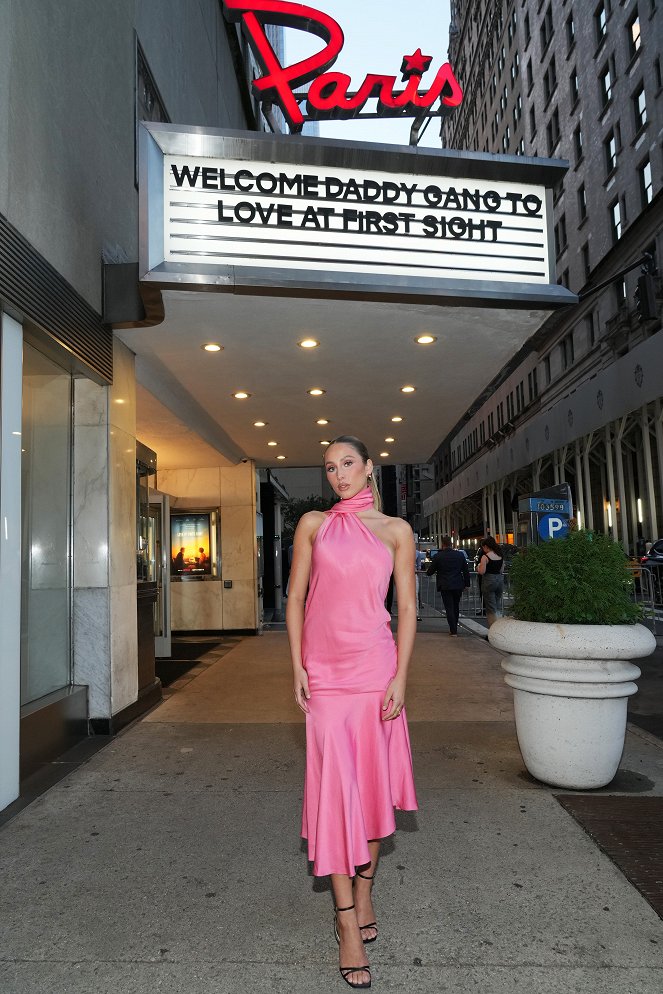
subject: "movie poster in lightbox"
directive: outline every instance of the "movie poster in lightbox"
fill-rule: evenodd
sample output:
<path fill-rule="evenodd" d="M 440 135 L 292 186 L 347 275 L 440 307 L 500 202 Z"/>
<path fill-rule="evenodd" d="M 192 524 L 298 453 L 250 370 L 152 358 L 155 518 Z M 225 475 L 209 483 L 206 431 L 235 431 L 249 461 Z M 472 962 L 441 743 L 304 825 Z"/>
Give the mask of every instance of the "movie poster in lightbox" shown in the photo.
<path fill-rule="evenodd" d="M 171 513 L 171 576 L 197 576 L 212 575 L 211 553 L 211 522 L 209 513 L 197 512 Z"/>

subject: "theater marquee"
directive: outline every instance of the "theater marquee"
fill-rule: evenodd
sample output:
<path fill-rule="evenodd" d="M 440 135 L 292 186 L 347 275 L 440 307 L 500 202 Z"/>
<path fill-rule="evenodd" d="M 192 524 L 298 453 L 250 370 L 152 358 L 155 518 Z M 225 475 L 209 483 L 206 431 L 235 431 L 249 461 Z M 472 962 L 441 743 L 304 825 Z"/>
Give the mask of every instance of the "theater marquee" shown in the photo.
<path fill-rule="evenodd" d="M 321 293 L 450 302 L 556 306 L 574 301 L 574 296 L 555 282 L 554 258 L 551 254 L 551 189 L 564 173 L 565 164 L 553 161 L 365 145 L 228 132 L 209 132 L 159 124 L 144 125 L 141 153 L 141 279 L 167 285 L 191 284 L 212 289 Z"/>

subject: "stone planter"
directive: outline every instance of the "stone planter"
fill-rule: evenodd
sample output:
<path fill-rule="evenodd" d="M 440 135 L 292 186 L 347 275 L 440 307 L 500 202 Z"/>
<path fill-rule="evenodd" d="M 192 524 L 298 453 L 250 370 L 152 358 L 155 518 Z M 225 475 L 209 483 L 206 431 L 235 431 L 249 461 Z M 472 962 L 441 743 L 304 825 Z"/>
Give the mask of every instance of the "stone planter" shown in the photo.
<path fill-rule="evenodd" d="M 526 768 L 536 778 L 550 785 L 575 789 L 591 789 L 607 785 L 616 774 L 624 747 L 627 715 L 627 698 L 637 692 L 636 680 L 641 670 L 630 661 L 650 655 L 656 647 L 656 639 L 643 625 L 563 625 L 519 621 L 502 617 L 489 630 L 489 643 L 509 656 L 502 662 L 506 683 L 513 688 L 517 737 Z"/>

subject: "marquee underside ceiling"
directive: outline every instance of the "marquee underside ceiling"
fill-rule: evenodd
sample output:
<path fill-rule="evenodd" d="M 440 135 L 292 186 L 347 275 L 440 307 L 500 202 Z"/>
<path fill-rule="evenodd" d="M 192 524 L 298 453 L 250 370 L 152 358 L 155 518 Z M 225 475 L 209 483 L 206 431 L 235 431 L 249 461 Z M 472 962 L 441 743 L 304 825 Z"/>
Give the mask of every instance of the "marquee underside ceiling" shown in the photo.
<path fill-rule="evenodd" d="M 138 438 L 157 452 L 160 468 L 187 468 L 233 464 L 244 457 L 264 467 L 317 465 L 322 454 L 321 440 L 354 433 L 366 442 L 377 463 L 424 463 L 478 395 L 547 318 L 549 311 L 299 298 L 169 290 L 163 292 L 166 319 L 158 326 L 116 332 L 137 356 L 138 396 Z M 426 333 L 437 337 L 434 345 L 416 345 L 415 336 Z M 319 348 L 304 350 L 297 343 L 310 336 L 320 342 Z M 223 345 L 223 351 L 208 354 L 201 347 L 210 341 Z M 232 394 L 241 389 L 252 395 L 246 400 L 236 400 Z M 317 386 L 327 392 L 312 398 L 307 391 Z M 417 388 L 411 395 L 400 392 L 406 384 Z M 329 418 L 329 426 L 317 426 L 316 419 Z M 264 428 L 253 427 L 259 419 L 268 423 Z"/>

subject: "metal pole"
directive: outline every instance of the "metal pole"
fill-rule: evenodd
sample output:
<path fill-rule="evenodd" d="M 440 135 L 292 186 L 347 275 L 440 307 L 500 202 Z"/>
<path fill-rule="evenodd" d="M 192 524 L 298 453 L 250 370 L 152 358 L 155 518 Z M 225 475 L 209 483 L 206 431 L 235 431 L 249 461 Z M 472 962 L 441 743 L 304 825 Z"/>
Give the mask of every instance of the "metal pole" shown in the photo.
<path fill-rule="evenodd" d="M 650 529 L 649 540 L 655 541 L 658 535 L 658 527 L 654 481 L 649 424 L 649 414 L 647 405 L 643 405 L 641 412 L 641 425 L 645 473 L 647 492 L 647 513 Z"/>
<path fill-rule="evenodd" d="M 273 621 L 279 622 L 284 620 L 283 595 L 282 559 L 281 542 L 282 521 L 281 512 L 281 501 L 276 501 L 274 505 L 274 529 L 273 552 L 274 584 L 274 610 Z"/>
<path fill-rule="evenodd" d="M 661 401 L 657 399 L 654 404 L 654 418 L 657 452 L 657 456 L 659 479 L 659 492 L 663 503 L 663 413 Z M 656 537 L 652 534 L 652 541 L 656 541 Z"/>
<path fill-rule="evenodd" d="M 612 424 L 610 423 L 605 425 L 605 465 L 607 473 L 608 493 L 610 509 L 610 517 L 607 523 L 612 535 L 613 539 L 617 539 L 616 502 L 616 498 L 614 472 L 612 450 Z"/>
<path fill-rule="evenodd" d="M 638 495 L 636 490 L 633 460 L 633 454 L 629 449 L 626 453 L 626 467 L 627 489 L 630 518 L 634 547 L 634 553 L 637 549 L 637 543 L 639 528 L 638 524 L 637 503 L 637 499 Z"/>
<path fill-rule="evenodd" d="M 575 444 L 574 458 L 575 476 L 575 483 L 576 517 L 581 519 L 579 523 L 581 528 L 587 528 L 587 523 L 584 498 L 584 490 L 581 459 L 581 448 L 580 439 L 576 439 Z"/>
<path fill-rule="evenodd" d="M 622 540 L 624 550 L 628 555 L 629 551 L 628 511 L 626 504 L 626 493 L 624 481 L 623 455 L 622 451 L 623 445 L 623 436 L 627 420 L 625 415 L 619 423 L 616 431 L 615 446 L 615 451 L 620 508 L 619 516 L 620 520 Z"/>
<path fill-rule="evenodd" d="M 594 524 L 591 479 L 591 471 L 589 462 L 593 438 L 593 431 L 585 439 L 585 448 L 583 454 L 583 464 L 585 488 L 586 521 L 585 526 L 588 530 L 593 530 Z"/>

